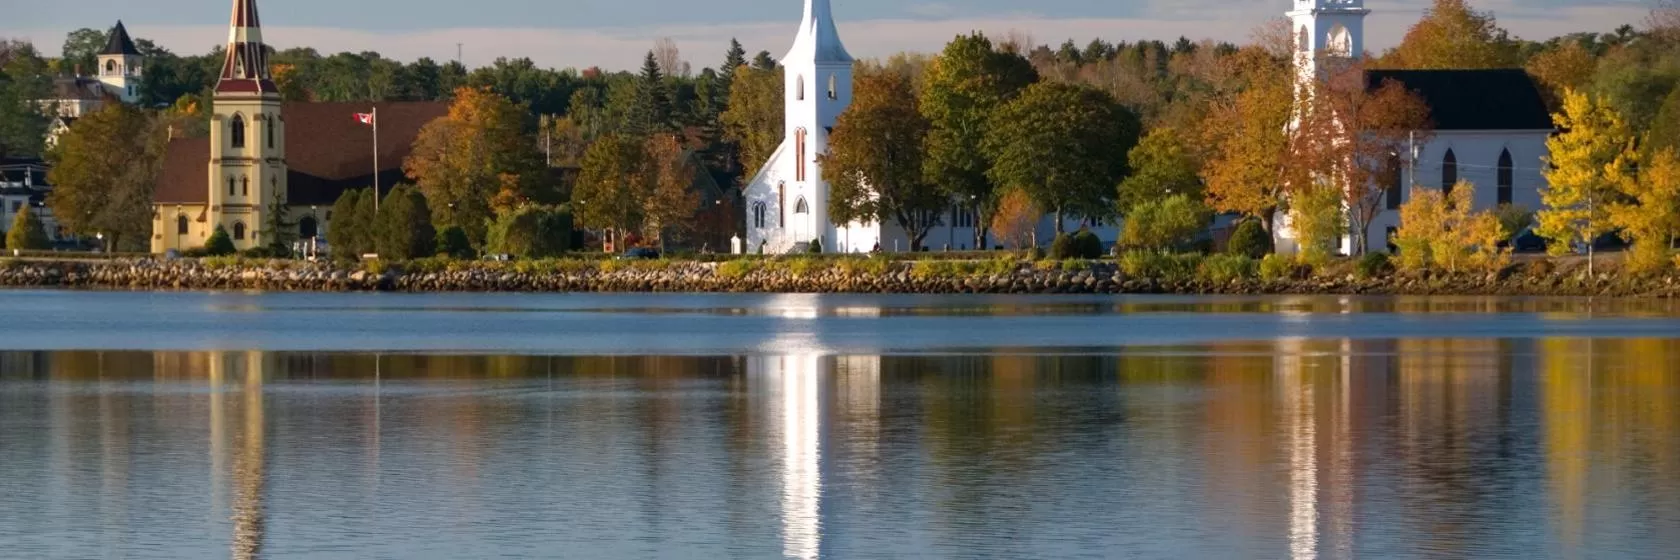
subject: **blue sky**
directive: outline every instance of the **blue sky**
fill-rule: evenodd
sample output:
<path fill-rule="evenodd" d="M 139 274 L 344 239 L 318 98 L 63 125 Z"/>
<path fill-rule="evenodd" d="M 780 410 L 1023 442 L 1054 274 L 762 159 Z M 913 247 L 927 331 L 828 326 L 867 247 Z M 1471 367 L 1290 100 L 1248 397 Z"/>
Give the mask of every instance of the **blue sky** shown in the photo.
<path fill-rule="evenodd" d="M 375 50 L 396 58 L 453 58 L 459 41 L 468 65 L 485 63 L 498 56 L 527 56 L 546 66 L 632 67 L 655 38 L 673 37 L 696 67 L 714 64 L 730 36 L 738 37 L 752 50 L 766 49 L 779 56 L 791 39 L 791 29 L 801 12 L 801 0 L 471 0 L 258 0 L 267 41 L 281 47 L 308 45 L 330 52 Z M 885 56 L 902 50 L 933 51 L 955 34 L 977 29 L 998 34 L 1012 30 L 1026 32 L 1039 42 L 1058 43 L 1071 36 L 1083 43 L 1098 35 L 1108 40 L 1173 39 L 1180 35 L 1242 42 L 1256 25 L 1289 9 L 1291 0 L 895 0 L 830 0 L 848 49 L 860 57 Z M 65 33 L 79 27 L 105 28 L 122 18 L 134 36 L 153 39 L 177 52 L 200 53 L 223 40 L 231 0 L 78 0 L 74 11 L 48 0 L 17 0 L 0 21 L 0 36 L 28 38 L 55 54 Z M 1502 25 L 1522 37 L 1542 38 L 1573 30 L 1606 31 L 1624 23 L 1639 24 L 1648 8 L 1639 0 L 1471 0 L 1480 9 L 1493 10 Z M 1367 47 L 1378 50 L 1392 46 L 1427 5 L 1429 0 L 1366 0 L 1373 13 L 1366 23 Z"/>

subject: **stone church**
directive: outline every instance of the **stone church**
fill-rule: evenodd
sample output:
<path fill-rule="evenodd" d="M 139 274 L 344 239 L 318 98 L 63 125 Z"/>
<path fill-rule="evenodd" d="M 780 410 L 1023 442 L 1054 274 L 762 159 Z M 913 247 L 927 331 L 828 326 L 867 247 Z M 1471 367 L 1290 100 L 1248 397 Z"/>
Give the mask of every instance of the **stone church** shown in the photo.
<path fill-rule="evenodd" d="M 1485 210 L 1508 202 L 1533 211 L 1542 208 L 1540 194 L 1547 186 L 1541 171 L 1548 152 L 1545 143 L 1555 129 L 1539 88 L 1522 68 L 1471 70 L 1371 70 L 1366 73 L 1368 88 L 1380 87 L 1385 80 L 1394 80 L 1416 93 L 1429 105 L 1434 128 L 1404 154 L 1394 154 L 1391 163 L 1401 170 L 1387 190 L 1384 210 L 1370 226 L 1366 250 L 1383 251 L 1399 224 L 1399 208 L 1417 188 L 1449 189 L 1462 178 L 1475 184 L 1475 210 Z M 1297 34 L 1299 75 L 1311 80 L 1320 74 L 1318 65 L 1357 59 L 1364 51 L 1364 20 L 1370 13 L 1362 0 L 1294 0 L 1294 9 L 1286 13 Z M 1276 230 L 1278 251 L 1288 253 L 1297 249 L 1285 216 L 1279 214 Z M 1353 235 L 1343 236 L 1338 249 L 1342 254 L 1352 254 Z"/>
<path fill-rule="evenodd" d="M 829 186 L 823 179 L 819 154 L 826 153 L 828 138 L 838 117 L 851 102 L 853 59 L 841 42 L 828 0 L 804 0 L 804 12 L 792 48 L 781 60 L 784 67 L 785 95 L 784 140 L 745 190 L 747 230 L 744 252 L 769 254 L 803 251 L 813 239 L 819 241 L 826 252 L 862 253 L 878 247 L 887 251 L 906 251 L 911 247 L 906 233 L 894 223 L 831 224 L 827 210 Z M 955 200 L 940 216 L 941 225 L 934 227 L 923 240 L 924 247 L 948 247 L 954 250 L 971 249 L 978 217 L 972 205 Z M 1048 215 L 1038 224 L 1038 238 L 1045 244 L 1054 238 L 1054 218 Z M 1099 222 L 1091 228 L 1105 244 L 1116 240 L 1117 227 Z M 1070 216 L 1065 223 L 1066 231 L 1076 231 L 1084 220 Z"/>
<path fill-rule="evenodd" d="M 340 103 L 284 102 L 272 77 L 254 0 L 234 0 L 226 56 L 214 92 L 209 137 L 170 139 L 154 198 L 152 253 L 202 247 L 218 225 L 226 230 L 239 250 L 268 245 L 276 235 L 297 240 L 323 237 L 331 222 L 330 207 L 345 190 L 373 185 L 377 176 L 381 193 L 405 179 L 401 167 L 423 125 L 447 114 L 448 104 L 436 102 Z M 378 174 L 375 170 L 373 129 L 357 120 L 356 115 L 378 108 Z M 287 232 L 268 232 L 271 213 L 284 206 Z"/>

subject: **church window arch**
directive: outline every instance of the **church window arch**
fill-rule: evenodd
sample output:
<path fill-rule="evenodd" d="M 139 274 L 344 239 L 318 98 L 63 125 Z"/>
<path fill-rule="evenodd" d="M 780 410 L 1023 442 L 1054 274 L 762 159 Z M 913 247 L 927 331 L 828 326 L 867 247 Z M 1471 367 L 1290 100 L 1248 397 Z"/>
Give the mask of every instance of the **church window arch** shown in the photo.
<path fill-rule="evenodd" d="M 1514 189 L 1514 174 L 1512 157 L 1508 149 L 1502 149 L 1497 164 L 1497 204 L 1509 204 L 1513 201 Z"/>
<path fill-rule="evenodd" d="M 176 221 L 178 235 L 187 235 L 189 232 L 189 221 L 186 215 L 179 214 Z"/>
<path fill-rule="evenodd" d="M 228 195 L 232 196 L 236 194 L 236 179 L 230 176 L 228 179 Z"/>
<path fill-rule="evenodd" d="M 809 207 L 804 197 L 800 197 L 796 200 L 795 211 L 794 209 L 795 214 L 809 214 Z"/>
<path fill-rule="evenodd" d="M 243 148 L 245 145 L 246 122 L 241 114 L 235 114 L 231 120 L 229 130 L 231 145 L 232 148 Z"/>
<path fill-rule="evenodd" d="M 805 92 L 803 76 L 801 75 L 796 77 L 796 100 L 805 100 Z"/>
<path fill-rule="evenodd" d="M 765 228 L 766 212 L 765 202 L 755 202 L 753 205 L 753 219 L 754 227 L 760 229 Z"/>
<path fill-rule="evenodd" d="M 266 137 L 267 145 L 268 148 L 274 148 L 275 144 L 275 130 L 278 119 L 271 115 L 265 118 L 265 125 L 264 125 Z"/>
<path fill-rule="evenodd" d="M 1297 48 L 1299 52 L 1305 53 L 1310 51 L 1310 37 L 1308 28 L 1304 25 L 1300 27 L 1297 36 Z"/>
<path fill-rule="evenodd" d="M 1335 24 L 1329 32 L 1326 39 L 1325 48 L 1326 54 L 1337 57 L 1352 57 L 1352 39 L 1350 31 L 1344 26 L 1340 24 Z"/>
<path fill-rule="evenodd" d="M 107 60 L 105 66 L 105 75 L 116 75 L 118 72 L 116 61 L 112 60 Z"/>
<path fill-rule="evenodd" d="M 240 178 L 241 190 L 241 196 L 249 196 L 249 176 L 244 176 Z"/>
<path fill-rule="evenodd" d="M 246 225 L 241 221 L 235 221 L 233 229 L 233 239 L 238 240 L 244 240 L 246 235 Z"/>
<path fill-rule="evenodd" d="M 1454 186 L 1458 181 L 1458 167 L 1455 153 L 1449 148 L 1443 157 L 1442 162 L 1442 190 L 1444 195 L 1450 195 Z"/>
<path fill-rule="evenodd" d="M 778 183 L 777 188 L 778 218 L 778 227 L 783 227 L 786 223 L 786 214 L 787 206 L 785 202 L 785 196 L 786 192 L 785 183 Z"/>
<path fill-rule="evenodd" d="M 830 74 L 828 80 L 828 88 L 827 86 L 828 99 L 833 100 L 837 100 L 837 78 L 835 74 Z"/>
<path fill-rule="evenodd" d="M 797 157 L 796 166 L 796 181 L 806 181 L 806 140 L 807 134 L 805 128 L 800 128 L 795 131 L 796 143 L 796 153 Z"/>

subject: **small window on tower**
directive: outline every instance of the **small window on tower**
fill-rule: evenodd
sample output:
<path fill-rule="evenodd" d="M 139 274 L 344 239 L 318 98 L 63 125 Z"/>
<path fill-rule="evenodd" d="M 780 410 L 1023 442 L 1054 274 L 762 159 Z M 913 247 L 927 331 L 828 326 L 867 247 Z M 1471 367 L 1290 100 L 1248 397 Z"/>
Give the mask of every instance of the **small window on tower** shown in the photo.
<path fill-rule="evenodd" d="M 801 75 L 796 78 L 796 100 L 805 100 L 805 94 L 803 76 Z"/>
<path fill-rule="evenodd" d="M 806 133 L 805 129 L 801 128 L 796 130 L 796 181 L 806 181 Z"/>
<path fill-rule="evenodd" d="M 234 57 L 234 77 L 240 79 L 245 78 L 245 67 L 243 57 L 236 54 Z"/>
<path fill-rule="evenodd" d="M 249 181 L 248 177 L 241 177 L 241 196 L 248 196 L 249 194 L 248 190 Z"/>
<path fill-rule="evenodd" d="M 245 133 L 246 129 L 245 122 L 242 115 L 235 115 L 231 121 L 229 133 L 230 133 L 231 146 L 234 148 L 243 148 L 245 145 Z"/>
<path fill-rule="evenodd" d="M 265 129 L 267 140 L 267 148 L 273 148 L 275 144 L 275 129 L 277 119 L 271 115 L 265 119 Z"/>
<path fill-rule="evenodd" d="M 117 66 L 114 60 L 108 60 L 105 67 L 105 73 L 108 75 L 113 75 L 117 74 Z"/>
<path fill-rule="evenodd" d="M 831 101 L 837 99 L 837 79 L 835 75 L 831 74 L 828 81 L 828 97 Z"/>
<path fill-rule="evenodd" d="M 236 180 L 232 177 L 228 177 L 228 195 L 232 196 L 236 194 Z"/>

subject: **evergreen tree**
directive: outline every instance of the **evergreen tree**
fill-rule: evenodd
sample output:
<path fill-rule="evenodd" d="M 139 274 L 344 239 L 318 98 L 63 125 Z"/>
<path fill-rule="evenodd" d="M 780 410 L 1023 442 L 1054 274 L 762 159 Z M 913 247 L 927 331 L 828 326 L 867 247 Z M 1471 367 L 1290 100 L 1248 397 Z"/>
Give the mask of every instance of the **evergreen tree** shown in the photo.
<path fill-rule="evenodd" d="M 43 250 L 50 248 L 50 242 L 40 220 L 36 217 L 32 205 L 24 204 L 17 213 L 6 236 L 6 248 L 13 250 Z"/>
<path fill-rule="evenodd" d="M 282 201 L 280 192 L 276 191 L 264 212 L 263 230 L 259 231 L 257 239 L 267 240 L 267 245 L 273 249 L 277 255 L 289 255 L 292 241 L 296 239 L 297 234 L 296 223 L 289 220 L 288 206 Z"/>
<path fill-rule="evenodd" d="M 777 63 L 768 51 L 761 51 L 754 56 L 753 67 L 759 70 L 772 70 L 777 67 Z"/>
<path fill-rule="evenodd" d="M 721 88 L 727 91 L 729 84 L 733 77 L 736 70 L 747 63 L 744 49 L 737 39 L 732 38 L 730 42 L 730 47 L 726 54 L 726 58 L 718 73 L 721 80 Z"/>
<path fill-rule="evenodd" d="M 636 96 L 637 101 L 636 114 L 632 117 L 633 131 L 641 135 L 648 135 L 671 130 L 671 110 L 670 95 L 662 73 L 653 51 L 648 51 L 637 83 Z"/>
<path fill-rule="evenodd" d="M 424 195 L 412 187 L 398 184 L 386 197 L 378 212 L 377 227 L 377 249 L 382 259 L 404 260 L 430 256 L 435 253 L 436 233 L 431 223 L 431 213 Z"/>
<path fill-rule="evenodd" d="M 234 254 L 237 250 L 225 228 L 221 225 L 217 225 L 211 236 L 208 239 L 204 247 L 205 253 L 210 256 L 221 256 Z"/>
<path fill-rule="evenodd" d="M 331 211 L 332 221 L 328 224 L 327 237 L 329 248 L 333 255 L 341 258 L 352 259 L 361 254 L 365 248 L 362 242 L 366 237 L 365 231 L 368 225 L 367 216 L 360 214 L 363 208 L 362 200 L 367 197 L 368 189 L 351 189 L 345 191 L 333 205 Z"/>

